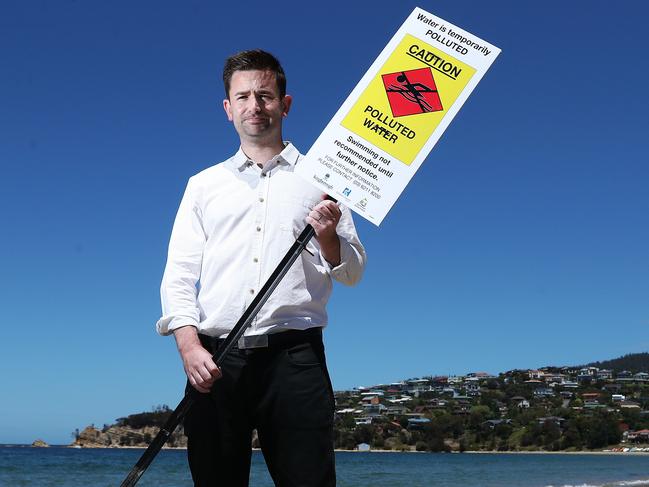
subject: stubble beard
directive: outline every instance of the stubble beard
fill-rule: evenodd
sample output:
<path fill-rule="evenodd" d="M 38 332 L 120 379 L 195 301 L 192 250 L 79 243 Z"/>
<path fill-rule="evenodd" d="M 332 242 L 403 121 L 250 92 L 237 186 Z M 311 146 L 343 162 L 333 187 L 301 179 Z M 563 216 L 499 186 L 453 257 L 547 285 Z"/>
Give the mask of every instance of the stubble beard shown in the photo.
<path fill-rule="evenodd" d="M 255 123 L 250 123 L 246 120 L 241 122 L 240 127 L 241 135 L 245 135 L 248 140 L 258 143 L 261 141 L 273 141 L 280 134 L 274 135 L 277 131 L 268 118 L 264 118 L 263 120 Z"/>

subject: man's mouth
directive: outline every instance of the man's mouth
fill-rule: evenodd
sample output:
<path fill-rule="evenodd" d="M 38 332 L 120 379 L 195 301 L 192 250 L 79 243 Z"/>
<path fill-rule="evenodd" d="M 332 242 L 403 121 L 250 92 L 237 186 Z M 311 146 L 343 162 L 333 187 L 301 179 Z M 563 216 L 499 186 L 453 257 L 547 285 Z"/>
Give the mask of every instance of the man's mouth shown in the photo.
<path fill-rule="evenodd" d="M 263 117 L 248 117 L 250 118 L 246 118 L 245 121 L 253 124 L 257 124 L 266 123 L 268 119 Z"/>

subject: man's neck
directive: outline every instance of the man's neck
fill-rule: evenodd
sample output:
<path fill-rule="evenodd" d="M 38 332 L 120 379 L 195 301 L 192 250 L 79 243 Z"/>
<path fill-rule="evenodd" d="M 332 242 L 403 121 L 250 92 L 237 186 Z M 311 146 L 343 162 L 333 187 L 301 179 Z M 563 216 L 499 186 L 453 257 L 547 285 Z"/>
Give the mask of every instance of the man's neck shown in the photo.
<path fill-rule="evenodd" d="M 282 152 L 285 147 L 281 139 L 272 144 L 257 144 L 241 141 L 241 148 L 245 155 L 252 161 L 257 164 L 262 165 L 274 157 Z"/>

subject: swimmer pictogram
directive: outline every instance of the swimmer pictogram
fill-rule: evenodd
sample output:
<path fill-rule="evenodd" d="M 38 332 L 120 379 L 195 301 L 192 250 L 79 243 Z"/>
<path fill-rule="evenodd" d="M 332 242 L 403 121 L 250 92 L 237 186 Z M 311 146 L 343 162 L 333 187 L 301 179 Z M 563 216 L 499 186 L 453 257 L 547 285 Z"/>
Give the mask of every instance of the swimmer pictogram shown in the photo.
<path fill-rule="evenodd" d="M 421 68 L 407 71 L 401 71 L 382 75 L 383 82 L 393 116 L 396 117 L 440 111 L 443 110 L 442 104 L 432 72 L 429 68 Z"/>

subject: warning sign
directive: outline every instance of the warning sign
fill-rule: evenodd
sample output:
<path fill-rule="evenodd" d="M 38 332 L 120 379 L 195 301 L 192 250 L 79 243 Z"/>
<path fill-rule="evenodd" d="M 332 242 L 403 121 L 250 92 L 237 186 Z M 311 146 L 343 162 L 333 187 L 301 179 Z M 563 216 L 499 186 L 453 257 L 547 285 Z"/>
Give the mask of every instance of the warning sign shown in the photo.
<path fill-rule="evenodd" d="M 424 68 L 408 71 L 404 71 L 382 75 L 383 82 L 391 109 L 393 117 L 398 117 L 420 113 L 439 111 L 443 109 L 436 85 L 430 68 Z"/>
<path fill-rule="evenodd" d="M 416 7 L 370 67 L 320 135 L 304 158 L 294 169 L 297 174 L 375 224 L 379 225 L 406 186 L 500 52 L 498 48 L 447 21 Z"/>
<path fill-rule="evenodd" d="M 476 71 L 472 67 L 407 33 L 399 44 L 342 121 L 342 125 L 360 137 L 376 145 L 406 165 L 411 163 L 437 127 Z"/>

